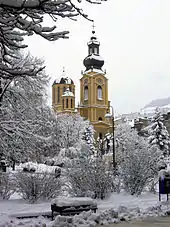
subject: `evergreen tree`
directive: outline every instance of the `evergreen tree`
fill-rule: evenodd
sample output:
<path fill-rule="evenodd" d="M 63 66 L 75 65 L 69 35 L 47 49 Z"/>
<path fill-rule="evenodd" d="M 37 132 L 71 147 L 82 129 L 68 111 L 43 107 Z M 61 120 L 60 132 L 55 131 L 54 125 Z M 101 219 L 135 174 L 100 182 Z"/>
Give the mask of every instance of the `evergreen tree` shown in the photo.
<path fill-rule="evenodd" d="M 162 153 L 164 156 L 168 156 L 169 154 L 169 149 L 170 141 L 169 134 L 163 121 L 164 121 L 163 117 L 159 109 L 157 108 L 154 115 L 150 126 L 148 131 L 149 135 L 148 139 L 150 144 L 152 146 L 156 145 L 162 152 Z"/>
<path fill-rule="evenodd" d="M 95 148 L 94 147 L 95 140 L 94 139 L 94 130 L 93 126 L 89 124 L 85 129 L 85 131 L 83 135 L 83 141 L 85 141 L 85 143 L 92 153 L 94 153 Z"/>

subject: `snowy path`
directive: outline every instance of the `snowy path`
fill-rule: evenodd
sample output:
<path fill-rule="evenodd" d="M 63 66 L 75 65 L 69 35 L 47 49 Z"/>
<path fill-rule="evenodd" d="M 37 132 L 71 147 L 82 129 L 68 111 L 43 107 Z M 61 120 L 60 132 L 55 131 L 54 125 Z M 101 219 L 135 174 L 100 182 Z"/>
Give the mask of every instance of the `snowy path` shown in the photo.
<path fill-rule="evenodd" d="M 120 206 L 121 205 L 126 206 L 130 208 L 141 207 L 139 208 L 144 209 L 150 206 L 152 206 L 158 203 L 158 195 L 154 195 L 150 193 L 137 197 L 135 196 L 127 195 L 126 193 L 122 193 L 118 194 L 117 193 L 113 193 L 108 199 L 101 201 L 102 200 L 97 201 L 98 207 L 99 210 L 103 210 L 111 208 L 116 208 Z M 47 202 L 35 204 L 30 204 L 25 201 L 21 200 L 22 199 L 11 198 L 10 200 L 6 201 L 0 201 L 0 215 L 10 215 L 8 216 L 18 213 L 31 213 L 36 212 L 34 213 L 40 212 L 38 213 L 50 212 L 51 208 L 50 202 Z"/>
<path fill-rule="evenodd" d="M 102 200 L 97 201 L 98 207 L 99 210 L 103 210 L 111 208 L 116 208 L 120 206 L 121 205 L 126 206 L 131 208 L 138 207 L 144 209 L 150 206 L 152 206 L 158 203 L 158 194 L 154 195 L 150 193 L 137 197 L 135 196 L 127 195 L 126 193 L 122 193 L 118 194 L 117 193 L 113 193 L 109 198 L 102 201 Z M 9 199 L 11 200 L 5 201 L 0 201 L 0 214 L 4 214 L 9 215 L 16 213 L 25 212 L 29 213 L 36 212 L 48 212 L 51 210 L 50 207 L 50 202 L 47 202 L 35 204 L 30 204 L 23 200 L 14 198 Z"/>
<path fill-rule="evenodd" d="M 152 217 L 151 219 L 151 217 L 144 220 L 140 221 L 135 220 L 130 222 L 123 222 L 116 224 L 112 224 L 105 226 L 101 225 L 104 227 L 169 227 L 170 225 L 170 217 L 168 216 L 166 217 Z M 100 227 L 100 225 L 99 225 L 95 227 Z"/>

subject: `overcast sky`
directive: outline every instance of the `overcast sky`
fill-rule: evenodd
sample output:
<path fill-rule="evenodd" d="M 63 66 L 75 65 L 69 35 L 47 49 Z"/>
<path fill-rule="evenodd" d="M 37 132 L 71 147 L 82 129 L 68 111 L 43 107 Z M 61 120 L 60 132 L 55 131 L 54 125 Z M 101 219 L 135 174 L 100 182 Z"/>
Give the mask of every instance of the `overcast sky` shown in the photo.
<path fill-rule="evenodd" d="M 103 69 L 106 69 L 107 77 L 109 80 L 109 98 L 117 113 L 126 113 L 134 111 L 138 111 L 151 100 L 170 96 L 170 5 L 170 0 L 109 0 L 98 6 L 93 6 L 87 3 L 84 9 L 89 15 L 89 17 L 95 20 L 96 30 L 96 34 L 101 44 L 100 49 L 100 55 L 104 58 L 105 62 Z M 87 55 L 87 43 L 91 35 L 92 24 L 84 19 L 80 19 L 76 22 L 66 19 L 57 22 L 58 29 L 70 30 L 70 38 L 67 40 L 60 40 L 53 43 L 49 43 L 41 38 L 35 36 L 25 40 L 26 41 L 32 54 L 45 58 L 48 73 L 52 79 L 51 83 L 61 75 L 63 66 L 66 68 L 67 75 L 73 79 L 76 86 L 77 103 L 79 100 L 79 80 L 81 77 L 81 70 L 84 69 L 83 60 Z M 49 99 L 51 104 L 51 84 L 49 90 Z"/>

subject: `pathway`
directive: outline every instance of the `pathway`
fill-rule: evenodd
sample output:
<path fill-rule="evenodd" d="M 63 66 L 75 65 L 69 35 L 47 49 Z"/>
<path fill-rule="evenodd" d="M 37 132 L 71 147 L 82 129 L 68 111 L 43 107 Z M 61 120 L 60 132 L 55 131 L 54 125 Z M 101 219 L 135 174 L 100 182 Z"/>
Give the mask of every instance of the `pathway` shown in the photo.
<path fill-rule="evenodd" d="M 102 227 L 170 227 L 170 216 L 165 216 L 167 217 L 150 217 L 144 220 L 136 220 L 129 222 L 123 222 L 116 224 L 112 224 L 105 226 Z M 100 227 L 99 225 L 98 227 Z"/>

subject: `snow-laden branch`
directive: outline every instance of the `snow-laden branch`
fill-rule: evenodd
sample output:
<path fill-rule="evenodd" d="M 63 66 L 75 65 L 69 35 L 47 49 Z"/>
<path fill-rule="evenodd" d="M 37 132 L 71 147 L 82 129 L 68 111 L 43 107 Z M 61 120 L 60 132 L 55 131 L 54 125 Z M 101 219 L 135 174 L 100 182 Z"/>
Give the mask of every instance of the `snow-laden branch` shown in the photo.
<path fill-rule="evenodd" d="M 64 0 L 0 0 L 0 64 L 0 78 L 13 78 L 18 73 L 19 76 L 26 74 L 30 75 L 32 72 L 27 73 L 25 70 L 21 70 L 15 71 L 11 75 L 11 63 L 13 58 L 17 58 L 17 51 L 27 47 L 27 45 L 23 43 L 25 36 L 31 36 L 35 34 L 40 36 L 49 41 L 55 41 L 61 38 L 68 38 L 69 31 L 65 30 L 61 31 L 58 31 L 55 23 L 58 21 L 58 18 L 66 18 L 76 20 L 78 15 L 79 15 L 91 21 L 88 17 L 79 6 L 82 1 Z M 51 26 L 44 26 L 44 20 L 46 16 L 50 17 L 52 21 Z M 101 3 L 102 0 L 84 0 L 93 3 Z"/>

